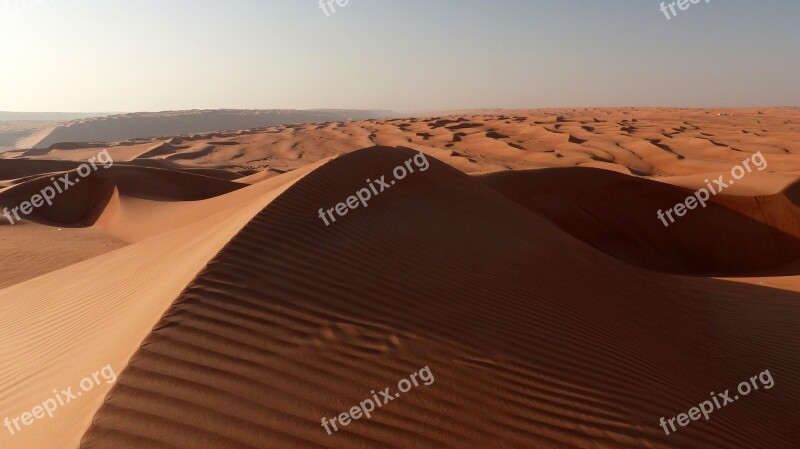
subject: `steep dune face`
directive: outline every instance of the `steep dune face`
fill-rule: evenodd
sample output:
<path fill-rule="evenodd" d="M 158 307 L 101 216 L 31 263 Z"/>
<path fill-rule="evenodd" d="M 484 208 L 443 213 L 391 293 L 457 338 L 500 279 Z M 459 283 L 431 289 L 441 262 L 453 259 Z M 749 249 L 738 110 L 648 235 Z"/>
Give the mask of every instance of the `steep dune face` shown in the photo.
<path fill-rule="evenodd" d="M 61 161 L 8 160 L 0 164 L 0 178 L 7 176 L 11 178 L 0 182 L 0 211 L 8 213 L 8 217 L 0 212 L 0 251 L 9 262 L 0 266 L 0 287 L 10 286 L 92 258 L 121 247 L 159 235 L 203 219 L 219 210 L 225 210 L 230 204 L 231 198 L 228 193 L 244 190 L 247 184 L 229 181 L 240 177 L 234 173 L 205 169 L 183 171 L 178 166 L 154 168 L 121 163 L 107 169 L 101 168 L 84 179 L 76 174 L 77 162 Z M 26 215 L 21 208 L 22 203 L 42 201 Z M 280 185 L 282 177 L 275 175 L 263 187 Z M 64 175 L 73 184 L 65 190 Z M 39 197 L 49 195 L 51 204 Z"/>
<path fill-rule="evenodd" d="M 0 111 L 0 155 L 7 151 L 19 148 L 29 148 L 37 142 L 41 140 L 57 126 L 62 123 L 56 121 L 40 120 L 17 120 L 12 117 L 6 117 Z"/>
<path fill-rule="evenodd" d="M 800 445 L 800 424 L 791 414 L 800 399 L 799 362 L 790 349 L 800 344 L 794 328 L 800 315 L 800 305 L 791 293 L 706 279 L 669 276 L 624 264 L 575 239 L 541 217 L 468 176 L 434 160 L 427 171 L 410 175 L 371 200 L 368 208 L 354 209 L 328 227 L 318 216 L 318 209 L 332 207 L 365 186 L 365 180 L 387 175 L 414 155 L 410 149 L 377 147 L 348 154 L 319 167 L 271 202 L 220 252 L 174 302 L 132 358 L 81 441 L 82 448 L 267 448 L 308 447 L 345 448 L 410 447 L 431 448 L 497 447 L 526 448 L 787 448 Z M 671 417 L 708 398 L 708 392 L 731 387 L 768 368 L 776 379 L 775 389 L 758 393 L 667 438 L 658 426 L 659 417 Z M 372 414 L 328 436 L 319 419 L 333 417 L 427 365 L 436 381 L 399 396 Z"/>
<path fill-rule="evenodd" d="M 603 170 L 578 167 L 496 173 L 477 177 L 482 182 L 529 209 L 545 217 L 562 229 L 592 246 L 623 261 L 650 269 L 693 275 L 720 276 L 739 276 L 782 272 L 781 266 L 800 260 L 800 210 L 797 206 L 799 184 L 795 183 L 783 192 L 764 196 L 717 196 L 711 199 L 707 207 L 693 210 L 667 227 L 658 218 L 657 211 L 671 208 L 694 194 L 692 190 Z"/>
<path fill-rule="evenodd" d="M 37 177 L 47 173 L 75 170 L 80 164 L 80 162 L 65 160 L 39 160 L 17 159 L 3 160 L 0 166 L 0 179 L 9 180 Z"/>
<path fill-rule="evenodd" d="M 242 184 L 209 176 L 164 169 L 123 165 L 116 165 L 107 169 L 103 169 L 97 172 L 96 176 L 110 180 L 117 185 L 122 195 L 153 200 L 176 201 L 195 201 L 211 198 L 229 193 L 242 188 Z"/>
<path fill-rule="evenodd" d="M 99 166 L 92 176 L 109 180 L 118 186 L 124 195 L 155 199 L 170 199 L 176 201 L 190 201 L 204 199 L 224 194 L 241 188 L 241 184 L 230 182 L 240 176 L 229 172 L 225 175 L 211 169 L 185 170 L 180 166 L 160 161 L 137 161 L 133 162 L 118 162 L 107 168 Z M 34 179 L 53 176 L 62 176 L 67 172 L 75 172 L 88 158 L 81 161 L 55 160 L 34 160 L 20 159 L 4 161 L 0 165 L 0 179 L 7 180 L 14 184 Z"/>
<path fill-rule="evenodd" d="M 134 352 L 175 298 L 219 250 L 268 203 L 314 166 L 266 182 L 245 187 L 223 196 L 193 203 L 193 219 L 182 227 L 161 229 L 161 233 L 96 257 L 0 290 L 0 417 L 15 418 L 41 404 L 55 388 L 77 390 L 77 383 L 102 367 L 109 366 L 117 373 L 121 372 Z M 38 421 L 13 435 L 4 429 L 0 434 L 0 447 L 26 449 L 77 447 L 80 439 L 111 386 L 105 382 L 59 408 L 53 416 Z M 38 225 L 24 224 L 19 226 L 33 227 Z"/>
<path fill-rule="evenodd" d="M 0 209 L 9 208 L 12 219 L 18 222 L 20 218 L 35 222 L 53 225 L 84 227 L 94 225 L 108 208 L 119 210 L 119 196 L 151 200 L 172 201 L 196 201 L 212 198 L 241 189 L 244 184 L 201 175 L 160 169 L 124 165 L 114 166 L 92 173 L 86 177 L 81 177 L 76 170 L 50 173 L 43 176 L 37 176 L 0 192 Z M 20 212 L 20 205 L 31 200 L 37 195 L 41 196 L 46 189 L 50 200 L 39 199 L 40 206 L 33 208 L 28 216 Z M 68 184 L 60 181 L 66 175 Z M 107 217 L 114 211 L 108 210 Z"/>
<path fill-rule="evenodd" d="M 54 186 L 57 182 L 53 176 L 42 176 L 10 188 L 0 193 L 0 208 L 10 208 L 12 219 L 22 218 L 33 221 L 55 225 L 83 227 L 94 225 L 103 213 L 107 207 L 116 207 L 111 203 L 119 201 L 117 188 L 113 182 L 104 178 L 93 176 L 82 178 L 73 186 L 62 192 L 58 192 Z M 32 208 L 32 212 L 28 216 L 18 210 L 19 205 L 30 201 L 35 195 L 39 195 L 40 207 Z M 47 188 L 51 194 L 48 202 L 41 198 L 42 192 Z M 62 173 L 74 180 L 80 178 L 75 171 Z M 58 183 L 60 190 L 62 184 Z"/>

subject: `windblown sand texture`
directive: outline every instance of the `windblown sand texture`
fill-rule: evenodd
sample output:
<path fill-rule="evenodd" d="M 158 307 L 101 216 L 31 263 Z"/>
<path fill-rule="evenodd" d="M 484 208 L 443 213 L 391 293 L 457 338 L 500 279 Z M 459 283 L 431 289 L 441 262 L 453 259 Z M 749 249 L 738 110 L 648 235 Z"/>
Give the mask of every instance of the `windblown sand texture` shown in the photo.
<path fill-rule="evenodd" d="M 120 374 L 115 385 L 103 385 L 15 436 L 0 428 L 1 448 L 216 448 L 511 448 L 792 449 L 800 447 L 800 210 L 800 112 L 796 109 L 691 110 L 627 108 L 456 112 L 434 117 L 306 124 L 117 142 L 96 147 L 75 142 L 8 154 L 0 162 L 0 207 L 12 207 L 107 146 L 116 163 L 18 225 L 0 224 L 0 247 L 6 256 L 0 274 L 0 418 L 17 416 L 40 403 L 55 388 L 65 388 L 108 363 Z M 759 150 L 770 164 L 666 229 L 655 215 Z M 758 391 L 667 437 L 658 425 L 660 417 L 672 417 L 766 369 L 773 373 L 775 387 Z M 411 175 L 327 228 L 317 211 L 334 205 L 421 151 L 432 161 L 429 170 Z M 334 416 L 425 366 L 436 376 L 433 385 L 417 388 L 329 437 L 319 419 Z"/>

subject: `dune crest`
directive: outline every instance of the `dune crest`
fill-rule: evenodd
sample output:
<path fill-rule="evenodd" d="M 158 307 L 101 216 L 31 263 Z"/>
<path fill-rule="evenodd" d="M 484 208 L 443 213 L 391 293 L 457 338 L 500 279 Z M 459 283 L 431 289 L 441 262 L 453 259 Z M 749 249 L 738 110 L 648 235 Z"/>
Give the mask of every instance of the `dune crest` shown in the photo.
<path fill-rule="evenodd" d="M 462 111 L 423 117 L 289 124 L 93 143 L 53 142 L 48 148 L 0 153 L 0 206 L 13 207 L 107 148 L 115 165 L 95 172 L 49 207 L 14 225 L 0 223 L 0 250 L 8 262 L 0 267 L 0 419 L 28 413 L 56 388 L 66 388 L 106 366 L 120 375 L 114 385 L 104 384 L 16 435 L 0 432 L 0 446 L 23 449 L 58 448 L 418 448 L 786 449 L 800 446 L 798 359 L 800 306 L 800 166 L 796 109 L 589 108 L 577 109 Z M 665 229 L 656 215 L 759 151 L 770 163 Z M 757 392 L 669 436 L 658 424 L 767 369 L 774 379 L 774 388 Z M 322 423 L 423 368 L 429 367 L 436 382 L 392 400 L 383 408 L 328 435 Z M 392 172 L 420 153 L 431 166 L 399 180 Z M 366 207 L 337 204 L 380 184 Z M 318 213 L 322 207 L 340 218 L 327 226 Z"/>
<path fill-rule="evenodd" d="M 41 394 L 50 392 L 54 387 L 67 388 L 99 368 L 110 364 L 117 373 L 122 372 L 132 354 L 176 296 L 217 252 L 260 210 L 303 174 L 303 170 L 286 175 L 281 182 L 262 183 L 233 192 L 224 205 L 218 202 L 207 205 L 205 216 L 181 227 L 28 281 L 0 290 L 0 351 L 5 369 L 0 372 L 0 415 L 14 417 L 42 402 Z M 110 386 L 103 384 L 47 420 L 14 435 L 0 433 L 0 445 L 25 448 L 48 447 L 48 442 L 59 441 L 62 447 L 75 447 Z"/>
<path fill-rule="evenodd" d="M 656 211 L 668 208 L 694 194 L 693 190 L 599 169 L 578 167 L 523 171 L 510 171 L 478 176 L 482 182 L 529 209 L 545 217 L 562 229 L 592 246 L 620 260 L 649 269 L 696 276 L 751 276 L 759 274 L 786 274 L 782 267 L 800 261 L 800 214 L 798 190 L 800 183 L 795 182 L 782 191 L 771 195 L 741 196 L 718 195 L 712 198 L 706 208 L 690 213 L 671 226 L 665 228 Z M 794 267 L 786 267 L 794 274 Z"/>
<path fill-rule="evenodd" d="M 113 182 L 98 176 L 91 176 L 79 179 L 76 171 L 70 171 L 57 174 L 57 176 L 69 176 L 71 180 L 80 179 L 79 182 L 62 192 L 57 192 L 55 185 L 61 190 L 61 185 L 55 176 L 44 176 L 33 179 L 0 192 L 0 208 L 7 207 L 12 210 L 12 217 L 20 218 L 52 225 L 71 226 L 93 226 L 108 207 L 115 207 L 112 203 L 119 202 L 119 194 Z M 31 214 L 27 215 L 14 209 L 24 202 L 30 202 L 35 195 L 40 195 L 44 189 L 51 189 L 53 197 L 48 205 L 45 201 L 40 207 L 33 208 Z"/>
<path fill-rule="evenodd" d="M 370 204 L 369 210 L 351 211 L 342 226 L 324 227 L 315 211 L 363 184 L 363 179 L 387 173 L 414 154 L 411 149 L 376 147 L 342 156 L 315 169 L 263 209 L 179 296 L 133 357 L 82 441 L 83 448 L 150 448 L 404 447 L 411 438 L 418 447 L 603 447 L 723 448 L 784 447 L 799 429 L 788 414 L 777 421 L 763 418 L 759 409 L 789 410 L 800 396 L 800 384 L 790 376 L 800 365 L 784 348 L 800 342 L 784 332 L 800 315 L 800 306 L 790 293 L 747 286 L 747 302 L 737 299 L 742 287 L 712 279 L 675 277 L 633 267 L 606 256 L 472 178 L 435 160 L 423 175 L 406 178 Z M 733 407 L 706 425 L 689 428 L 667 441 L 657 426 L 658 418 L 708 396 L 708 389 L 734 384 L 767 366 L 782 381 L 782 393 L 749 397 L 750 407 Z M 399 399 L 371 419 L 328 437 L 319 420 L 427 364 L 438 375 L 435 385 Z M 701 336 L 713 328 L 720 339 L 711 342 Z"/>

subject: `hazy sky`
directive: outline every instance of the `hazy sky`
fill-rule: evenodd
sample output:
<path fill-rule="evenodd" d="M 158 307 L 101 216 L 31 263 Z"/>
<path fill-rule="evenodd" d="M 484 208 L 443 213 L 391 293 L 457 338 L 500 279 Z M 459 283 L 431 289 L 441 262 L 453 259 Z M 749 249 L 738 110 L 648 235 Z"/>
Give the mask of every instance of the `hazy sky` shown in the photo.
<path fill-rule="evenodd" d="M 655 0 L 353 0 L 328 18 L 315 0 L 0 0 L 0 111 L 145 111 L 200 108 L 373 108 L 414 111 L 464 108 L 649 105 L 680 106 L 733 106 L 800 105 L 800 0 L 703 0 L 668 20 Z"/>

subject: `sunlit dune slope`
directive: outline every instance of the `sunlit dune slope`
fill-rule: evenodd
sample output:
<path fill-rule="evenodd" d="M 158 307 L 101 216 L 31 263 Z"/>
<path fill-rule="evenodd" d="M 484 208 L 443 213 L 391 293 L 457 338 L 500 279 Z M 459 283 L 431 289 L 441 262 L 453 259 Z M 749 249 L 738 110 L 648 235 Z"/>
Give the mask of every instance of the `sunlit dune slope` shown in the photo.
<path fill-rule="evenodd" d="M 126 366 L 130 357 L 179 293 L 237 232 L 282 191 L 315 166 L 311 166 L 253 186 L 237 184 L 237 189 L 225 195 L 206 200 L 186 203 L 192 209 L 191 221 L 177 228 L 164 227 L 161 232 L 121 248 L 0 290 L 0 417 L 18 417 L 41 403 L 54 388 L 75 387 L 82 378 L 109 364 L 119 373 Z M 52 418 L 37 422 L 18 434 L 0 433 L 0 447 L 18 449 L 75 448 L 110 387 L 104 383 L 58 411 Z M 85 234 L 71 233 L 71 237 L 86 238 Z M 19 224 L 32 227 L 41 225 Z"/>
<path fill-rule="evenodd" d="M 406 447 L 431 448 L 669 448 L 786 449 L 800 445 L 800 423 L 791 413 L 800 399 L 799 362 L 793 351 L 800 343 L 796 329 L 800 305 L 791 293 L 713 280 L 666 275 L 625 264 L 570 236 L 552 223 L 479 182 L 435 160 L 425 173 L 415 173 L 326 228 L 317 209 L 331 207 L 414 155 L 410 149 L 377 147 L 341 156 L 302 178 L 262 210 L 183 291 L 135 353 L 82 439 L 82 448 L 345 448 Z M 771 369 L 777 386 L 752 395 L 714 415 L 713 420 L 688 427 L 667 438 L 658 426 L 659 417 L 676 415 L 722 390 L 766 369 Z M 437 378 L 432 385 L 414 389 L 376 411 L 371 420 L 358 420 L 330 437 L 320 425 L 320 418 L 334 416 L 427 365 Z"/>

